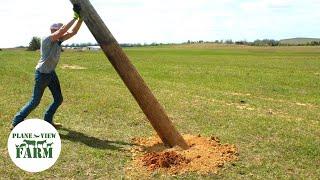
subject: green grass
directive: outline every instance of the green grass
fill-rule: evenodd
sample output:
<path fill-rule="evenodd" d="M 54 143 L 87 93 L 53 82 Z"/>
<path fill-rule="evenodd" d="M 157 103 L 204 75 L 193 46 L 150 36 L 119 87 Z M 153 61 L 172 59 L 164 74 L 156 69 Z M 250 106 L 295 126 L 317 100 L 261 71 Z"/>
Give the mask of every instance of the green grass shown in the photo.
<path fill-rule="evenodd" d="M 320 177 L 320 52 L 318 47 L 277 47 L 211 46 L 167 46 L 152 48 L 131 48 L 124 49 L 181 133 L 212 135 L 219 136 L 223 143 L 235 144 L 239 149 L 240 157 L 235 166 L 227 165 L 216 175 L 200 176 L 194 173 L 174 177 L 155 173 L 153 177 L 164 178 L 187 178 L 194 179 L 201 178 L 210 179 L 214 178 L 233 179 L 316 179 Z M 63 145 L 60 157 L 56 164 L 49 170 L 35 174 L 26 173 L 19 169 L 11 162 L 6 147 L 10 122 L 15 113 L 27 102 L 31 95 L 34 79 L 34 68 L 39 57 L 39 53 L 15 50 L 2 50 L 0 54 L 0 132 L 0 170 L 1 178 L 51 178 L 58 177 L 82 179 L 93 178 L 112 178 L 119 179 L 127 176 L 125 168 L 131 161 L 131 154 L 127 150 L 133 137 L 144 137 L 153 135 L 154 131 L 135 101 L 102 52 L 63 52 L 57 72 L 63 90 L 64 102 L 56 114 L 55 121 L 64 123 L 65 130 L 60 130 Z M 29 117 L 42 118 L 46 107 L 52 100 L 50 93 L 47 89 L 40 105 Z M 63 64 L 76 65 L 88 68 L 81 70 L 61 69 Z M 139 178 L 138 173 L 133 178 Z"/>

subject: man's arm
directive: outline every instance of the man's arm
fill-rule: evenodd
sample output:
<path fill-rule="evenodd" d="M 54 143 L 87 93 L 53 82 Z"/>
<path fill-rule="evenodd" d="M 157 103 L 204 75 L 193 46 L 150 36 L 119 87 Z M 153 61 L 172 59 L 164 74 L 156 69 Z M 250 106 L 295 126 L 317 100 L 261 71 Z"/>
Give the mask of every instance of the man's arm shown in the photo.
<path fill-rule="evenodd" d="M 77 19 L 73 19 L 67 24 L 62 26 L 61 28 L 50 35 L 51 39 L 53 42 L 57 41 L 69 30 L 76 20 Z"/>
<path fill-rule="evenodd" d="M 79 19 L 77 23 L 73 28 L 71 32 L 67 32 L 59 39 L 62 41 L 68 40 L 69 39 L 75 35 L 76 35 L 80 28 L 83 21 L 82 19 Z"/>

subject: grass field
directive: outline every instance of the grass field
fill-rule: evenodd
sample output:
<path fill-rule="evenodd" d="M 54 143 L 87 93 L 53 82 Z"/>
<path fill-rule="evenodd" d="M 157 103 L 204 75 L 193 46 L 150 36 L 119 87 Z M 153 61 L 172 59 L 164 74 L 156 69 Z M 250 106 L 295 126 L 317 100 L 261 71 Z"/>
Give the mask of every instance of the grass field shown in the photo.
<path fill-rule="evenodd" d="M 219 137 L 223 143 L 235 144 L 239 150 L 239 159 L 234 166 L 227 165 L 217 174 L 203 176 L 193 173 L 176 176 L 171 176 L 155 173 L 150 177 L 167 178 L 189 178 L 256 179 L 316 179 L 320 177 L 320 47 L 259 47 L 195 45 L 191 46 L 172 46 L 124 49 L 156 96 L 165 108 L 168 114 L 181 133 L 209 136 L 214 135 Z M 56 114 L 55 121 L 64 123 L 65 130 L 59 130 L 63 144 L 60 158 L 50 170 L 35 174 L 26 173 L 19 169 L 11 162 L 6 148 L 10 122 L 13 116 L 30 98 L 34 81 L 34 69 L 40 53 L 17 50 L 2 50 L 0 54 L 0 141 L 0 179 L 17 178 L 49 178 L 60 177 L 81 179 L 94 178 L 126 178 L 125 167 L 131 162 L 131 154 L 127 149 L 131 147 L 131 138 L 152 136 L 154 132 L 141 110 L 102 52 L 64 52 L 57 70 L 65 101 Z M 40 105 L 29 117 L 43 118 L 43 113 L 47 105 L 52 101 L 50 93 L 47 89 Z M 79 66 L 86 69 L 77 69 L 63 68 L 66 64 Z M 138 173 L 132 178 L 142 178 Z"/>

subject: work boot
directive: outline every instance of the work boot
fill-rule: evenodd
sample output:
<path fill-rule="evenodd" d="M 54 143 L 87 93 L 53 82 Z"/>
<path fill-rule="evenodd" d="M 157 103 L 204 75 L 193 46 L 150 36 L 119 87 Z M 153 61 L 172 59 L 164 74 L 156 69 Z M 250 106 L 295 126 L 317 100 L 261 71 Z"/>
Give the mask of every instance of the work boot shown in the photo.
<path fill-rule="evenodd" d="M 63 126 L 61 125 L 63 124 L 59 123 L 52 122 L 51 125 L 57 129 L 59 129 Z"/>

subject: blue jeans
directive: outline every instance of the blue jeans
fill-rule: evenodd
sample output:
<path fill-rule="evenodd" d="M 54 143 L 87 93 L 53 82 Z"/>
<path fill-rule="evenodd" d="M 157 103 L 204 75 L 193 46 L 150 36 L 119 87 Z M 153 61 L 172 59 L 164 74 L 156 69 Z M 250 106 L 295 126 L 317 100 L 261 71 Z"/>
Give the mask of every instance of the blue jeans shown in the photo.
<path fill-rule="evenodd" d="M 46 74 L 48 73 L 40 73 L 40 72 L 36 70 L 35 75 L 35 83 L 32 97 L 30 101 L 16 114 L 12 122 L 12 125 L 15 126 L 24 120 L 31 112 L 33 110 L 38 106 L 43 95 L 44 91 L 46 87 L 49 87 L 54 99 L 54 101 L 49 107 L 45 113 L 44 118 L 44 120 L 50 123 L 52 123 L 54 114 L 58 108 L 62 103 L 63 99 L 60 86 L 59 80 L 54 70 L 53 72 Z"/>

